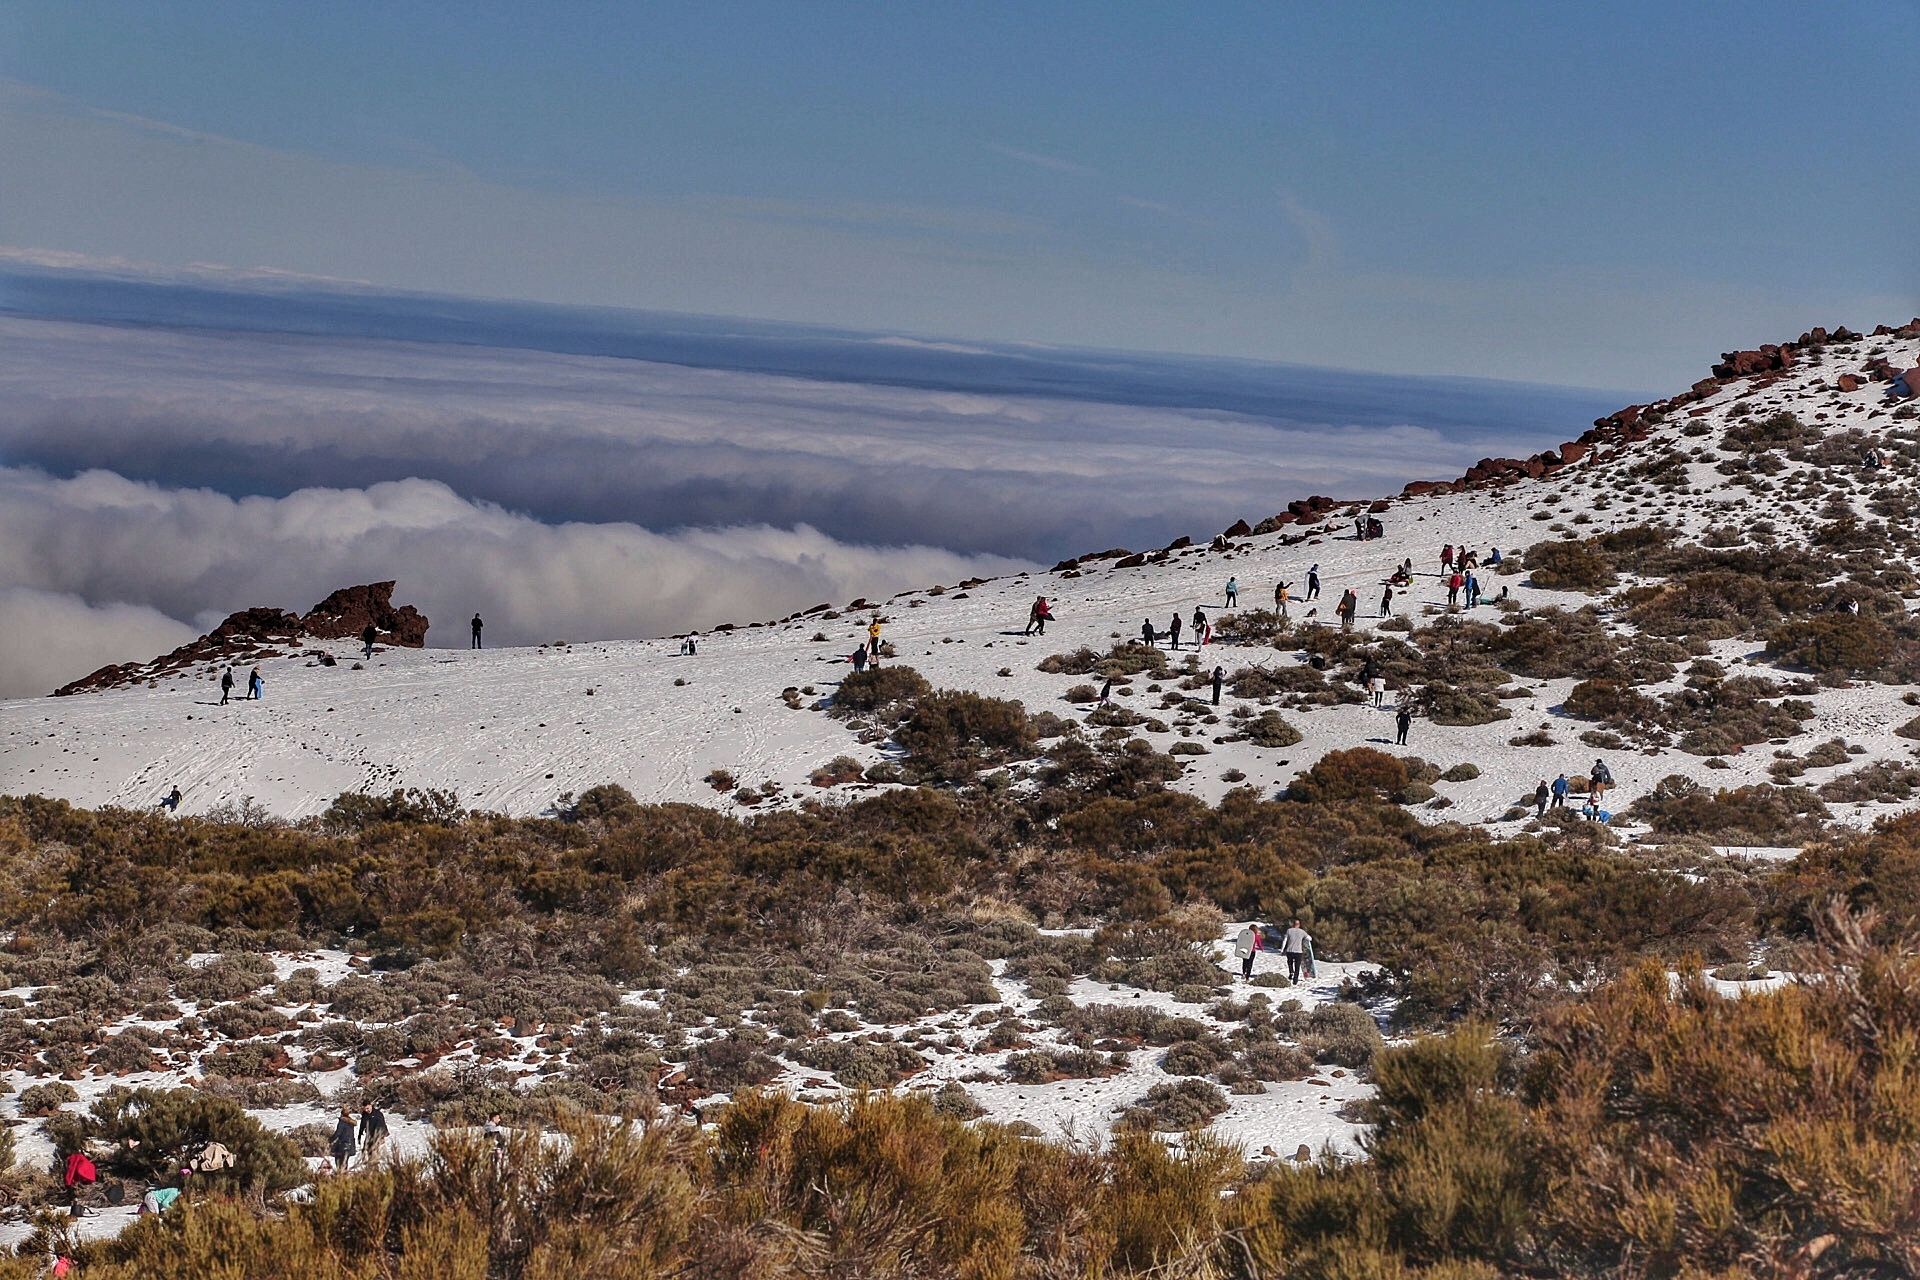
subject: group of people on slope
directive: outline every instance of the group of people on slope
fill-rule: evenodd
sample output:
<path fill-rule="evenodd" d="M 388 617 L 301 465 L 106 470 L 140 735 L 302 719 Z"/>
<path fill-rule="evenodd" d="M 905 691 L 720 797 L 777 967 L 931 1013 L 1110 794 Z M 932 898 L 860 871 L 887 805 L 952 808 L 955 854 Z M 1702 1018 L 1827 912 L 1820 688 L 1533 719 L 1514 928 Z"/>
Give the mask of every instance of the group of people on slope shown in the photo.
<path fill-rule="evenodd" d="M 1157 631 L 1150 618 L 1143 620 L 1140 634 L 1143 643 L 1150 647 L 1155 646 L 1163 633 L 1168 638 L 1168 649 L 1176 650 L 1180 649 L 1183 626 L 1181 615 L 1176 611 L 1172 616 L 1165 632 Z M 1191 620 L 1191 632 L 1196 653 L 1200 651 L 1213 640 L 1212 624 L 1203 608 L 1195 607 Z"/>
<path fill-rule="evenodd" d="M 356 1114 L 351 1107 L 344 1106 L 340 1108 L 329 1144 L 335 1171 L 344 1172 L 349 1170 L 357 1153 L 364 1164 L 373 1162 L 389 1136 L 388 1120 L 384 1111 L 378 1103 L 369 1102 Z"/>
<path fill-rule="evenodd" d="M 1606 821 L 1611 817 L 1603 807 L 1604 796 L 1615 787 L 1615 782 L 1610 770 L 1603 760 L 1597 758 L 1589 771 L 1585 799 L 1582 809 L 1583 816 L 1591 820 Z M 1564 808 L 1573 785 L 1565 773 L 1561 773 L 1550 783 L 1543 778 L 1538 782 L 1534 795 L 1537 817 L 1544 817 L 1548 808 Z"/>
<path fill-rule="evenodd" d="M 866 640 L 844 659 L 851 665 L 856 674 L 864 672 L 870 665 L 877 668 L 882 654 L 882 640 L 883 620 L 876 614 L 870 621 L 866 631 Z"/>
<path fill-rule="evenodd" d="M 1286 959 L 1289 984 L 1298 984 L 1303 977 L 1315 977 L 1313 942 L 1311 934 L 1303 928 L 1299 919 L 1295 917 L 1281 935 L 1278 948 Z M 1244 927 L 1235 939 L 1234 953 L 1241 962 L 1243 981 L 1251 981 L 1259 952 L 1274 949 L 1267 944 L 1265 927 L 1255 921 Z"/>
<path fill-rule="evenodd" d="M 259 666 L 254 666 L 248 678 L 246 700 L 261 700 L 264 696 L 264 681 Z M 226 705 L 230 700 L 235 683 L 234 669 L 230 666 L 224 669 L 219 683 L 221 691 L 220 705 Z"/>

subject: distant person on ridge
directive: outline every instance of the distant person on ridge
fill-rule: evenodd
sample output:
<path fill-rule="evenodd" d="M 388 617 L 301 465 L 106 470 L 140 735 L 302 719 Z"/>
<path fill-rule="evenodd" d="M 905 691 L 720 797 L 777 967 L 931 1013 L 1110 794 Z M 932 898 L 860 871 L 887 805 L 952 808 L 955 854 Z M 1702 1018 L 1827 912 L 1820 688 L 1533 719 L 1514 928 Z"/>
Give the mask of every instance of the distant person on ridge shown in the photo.
<path fill-rule="evenodd" d="M 363 652 L 363 657 L 369 658 L 373 655 L 377 633 L 377 629 L 374 624 L 369 623 L 362 632 Z"/>
<path fill-rule="evenodd" d="M 227 705 L 235 682 L 232 668 L 228 666 L 224 671 L 220 680 L 221 696 L 220 705 Z"/>
<path fill-rule="evenodd" d="M 470 627 L 471 634 L 470 649 L 483 649 L 482 639 L 483 621 L 480 614 L 476 613 L 471 620 Z"/>

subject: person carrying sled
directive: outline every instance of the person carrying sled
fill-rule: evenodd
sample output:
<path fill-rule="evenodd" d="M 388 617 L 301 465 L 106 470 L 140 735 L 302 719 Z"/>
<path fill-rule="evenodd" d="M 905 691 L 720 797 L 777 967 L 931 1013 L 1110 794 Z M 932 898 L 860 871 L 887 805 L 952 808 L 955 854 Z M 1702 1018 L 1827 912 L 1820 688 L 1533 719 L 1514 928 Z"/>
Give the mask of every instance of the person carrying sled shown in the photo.
<path fill-rule="evenodd" d="M 1257 922 L 1251 922 L 1237 934 L 1234 946 L 1234 953 L 1241 962 L 1243 981 L 1251 981 L 1257 956 L 1262 949 L 1262 930 Z"/>
<path fill-rule="evenodd" d="M 176 812 L 182 799 L 182 794 L 177 784 L 172 786 L 171 791 L 161 800 L 160 807 L 171 813 Z"/>

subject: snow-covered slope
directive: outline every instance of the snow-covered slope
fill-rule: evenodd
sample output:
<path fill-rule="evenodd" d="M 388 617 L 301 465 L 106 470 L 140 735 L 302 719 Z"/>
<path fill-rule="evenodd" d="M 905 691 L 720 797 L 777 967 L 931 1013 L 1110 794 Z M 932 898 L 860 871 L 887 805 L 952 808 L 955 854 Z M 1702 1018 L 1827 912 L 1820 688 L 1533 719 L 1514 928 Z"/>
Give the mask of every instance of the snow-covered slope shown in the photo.
<path fill-rule="evenodd" d="M 0 793 L 40 792 L 89 805 L 151 806 L 177 784 L 191 813 L 249 800 L 285 817 L 316 813 L 342 790 L 449 788 L 467 805 L 522 814 L 547 811 L 561 794 L 616 782 L 642 800 L 735 804 L 704 779 L 722 769 L 744 786 L 778 783 L 787 798 L 819 794 L 807 777 L 834 756 L 881 761 L 885 743 L 863 743 L 823 710 L 872 614 L 864 609 L 704 635 L 697 656 L 680 656 L 676 639 L 562 644 L 487 652 L 383 649 L 361 668 L 357 644 L 332 642 L 336 666 L 295 657 L 265 663 L 266 700 L 219 706 L 214 667 L 140 688 L 0 703 Z M 1822 474 L 1820 486 L 1794 486 L 1795 462 L 1761 494 L 1715 471 L 1732 417 L 1789 411 L 1830 434 L 1855 427 L 1878 438 L 1903 426 L 1877 380 L 1843 392 L 1836 383 L 1878 354 L 1898 369 L 1920 364 L 1920 340 L 1894 335 L 1831 347 L 1783 372 L 1728 381 L 1696 402 L 1673 406 L 1639 441 L 1609 442 L 1548 476 L 1392 500 L 1381 539 L 1358 541 L 1344 505 L 1323 521 L 1232 540 L 1229 551 L 1190 546 L 1126 569 L 1110 558 L 1059 571 L 903 594 L 880 605 L 887 642 L 936 686 L 979 691 L 1076 718 L 1090 710 L 1061 696 L 1085 678 L 1039 672 L 1041 658 L 1085 645 L 1098 650 L 1200 607 L 1217 616 L 1228 576 L 1238 577 L 1242 608 L 1270 605 L 1276 580 L 1294 583 L 1296 620 L 1309 566 L 1317 563 L 1324 590 L 1313 621 L 1333 625 L 1332 606 L 1346 587 L 1359 592 L 1359 628 L 1375 628 L 1382 581 L 1405 558 L 1417 574 L 1392 611 L 1425 622 L 1446 609 L 1440 545 L 1508 549 L 1652 521 L 1696 534 L 1766 516 L 1787 543 L 1829 518 L 1836 493 L 1868 519 L 1871 493 L 1914 488 L 1913 465 L 1890 450 L 1886 470 Z M 1473 762 L 1478 778 L 1439 786 L 1452 820 L 1495 821 L 1544 777 L 1582 771 L 1595 755 L 1558 709 L 1573 680 L 1530 680 L 1507 720 L 1458 728 L 1416 721 L 1408 750 L 1443 767 Z M 1228 722 L 1135 729 L 1163 749 L 1186 737 L 1206 750 L 1188 757 L 1180 788 L 1213 797 L 1238 784 L 1274 789 L 1332 748 L 1393 742 L 1392 702 L 1383 710 L 1353 703 L 1286 713 L 1305 737 L 1284 750 L 1226 741 Z M 1892 733 L 1913 714 L 1884 683 L 1818 690 L 1796 746 L 1842 737 L 1871 759 L 1908 758 L 1910 744 Z M 1710 766 L 1704 757 L 1650 748 L 1644 754 L 1608 753 L 1624 799 L 1675 772 L 1723 787 L 1767 780 L 1768 752 L 1751 749 Z M 1522 605 L 1589 605 L 1595 597 L 1536 589 L 1526 577 L 1482 574 L 1489 597 L 1505 584 Z M 1197 657 L 1199 667 L 1298 662 L 1299 657 L 1222 642 Z M 1689 456 L 1684 485 L 1643 484 L 1632 467 L 1675 447 Z M 1056 619 L 1044 637 L 1021 634 L 1034 596 L 1048 596 Z M 1717 643 L 1713 657 L 1729 667 L 1760 657 L 1751 641 Z M 1129 704 L 1151 717 L 1159 698 L 1137 682 Z M 1842 820 L 1866 821 L 1886 808 L 1837 805 Z M 1558 746 L 1510 745 L 1543 726 Z M 1541 444 L 1579 433 L 1547 426 Z"/>

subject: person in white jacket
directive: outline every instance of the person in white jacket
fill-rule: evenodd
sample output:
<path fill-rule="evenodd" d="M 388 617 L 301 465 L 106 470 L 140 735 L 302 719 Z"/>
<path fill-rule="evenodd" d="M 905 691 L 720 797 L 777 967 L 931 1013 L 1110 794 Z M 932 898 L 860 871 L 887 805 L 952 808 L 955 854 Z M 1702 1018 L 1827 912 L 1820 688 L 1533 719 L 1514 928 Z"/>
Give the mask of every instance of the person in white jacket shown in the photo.
<path fill-rule="evenodd" d="M 1282 950 L 1287 962 L 1290 984 L 1297 984 L 1300 980 L 1303 963 L 1312 946 L 1313 939 L 1296 918 L 1292 922 L 1282 938 Z"/>

